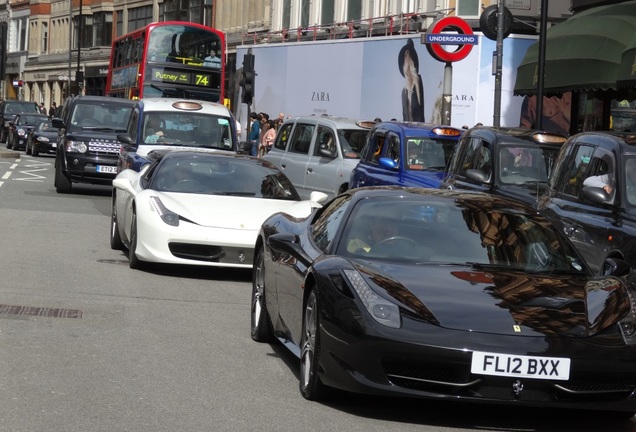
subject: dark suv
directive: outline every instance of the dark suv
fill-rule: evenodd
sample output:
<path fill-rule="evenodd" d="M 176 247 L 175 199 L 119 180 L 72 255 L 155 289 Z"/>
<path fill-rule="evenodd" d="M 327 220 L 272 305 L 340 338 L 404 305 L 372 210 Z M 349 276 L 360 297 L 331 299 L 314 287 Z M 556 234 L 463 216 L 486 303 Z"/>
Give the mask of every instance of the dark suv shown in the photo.
<path fill-rule="evenodd" d="M 100 96 L 77 96 L 68 101 L 64 108 L 61 118 L 53 118 L 52 125 L 60 130 L 55 162 L 55 186 L 58 193 L 67 193 L 71 192 L 72 183 L 79 182 L 84 183 L 110 185 L 117 172 L 117 163 L 120 144 L 116 134 L 125 132 L 135 101 L 124 99 Z"/>
<path fill-rule="evenodd" d="M 539 200 L 538 209 L 545 214 L 569 237 L 593 271 L 600 274 L 606 274 L 610 270 L 604 261 L 608 258 L 617 258 L 627 262 L 632 266 L 636 266 L 636 134 L 631 133 L 595 132 L 584 132 L 571 137 L 567 140 L 558 156 L 553 174 L 550 179 L 547 191 Z"/>
<path fill-rule="evenodd" d="M 556 157 L 566 138 L 562 135 L 524 128 L 503 128 L 479 126 L 466 131 L 456 148 L 443 182 L 441 188 L 481 191 L 487 193 L 504 196 L 535 206 L 537 199 L 544 191 Z"/>
<path fill-rule="evenodd" d="M 0 143 L 6 143 L 10 127 L 10 123 L 14 121 L 17 115 L 21 113 L 27 113 L 40 114 L 40 111 L 36 102 L 21 101 L 15 100 L 7 100 L 0 102 Z"/>

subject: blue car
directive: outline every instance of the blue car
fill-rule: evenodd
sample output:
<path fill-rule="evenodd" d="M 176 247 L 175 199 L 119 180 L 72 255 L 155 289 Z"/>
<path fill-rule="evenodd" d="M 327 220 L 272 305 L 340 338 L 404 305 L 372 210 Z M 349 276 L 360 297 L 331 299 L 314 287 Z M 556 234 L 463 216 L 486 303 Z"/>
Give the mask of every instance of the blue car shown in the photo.
<path fill-rule="evenodd" d="M 412 122 L 392 122 L 378 122 L 370 131 L 367 142 L 362 152 L 360 161 L 352 173 L 350 179 L 350 188 L 369 186 L 392 185 L 436 188 L 440 186 L 446 168 L 453 154 L 456 145 L 462 134 L 462 130 L 447 126 Z"/>

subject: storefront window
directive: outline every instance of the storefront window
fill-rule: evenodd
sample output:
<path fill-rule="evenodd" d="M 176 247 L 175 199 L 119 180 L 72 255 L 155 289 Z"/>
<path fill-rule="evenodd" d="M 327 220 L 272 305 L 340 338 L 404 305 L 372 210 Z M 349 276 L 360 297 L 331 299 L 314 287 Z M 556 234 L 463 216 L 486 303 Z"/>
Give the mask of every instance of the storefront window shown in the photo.
<path fill-rule="evenodd" d="M 630 132 L 636 132 L 636 100 L 612 100 L 611 107 L 611 111 L 610 128 L 615 131 Z"/>

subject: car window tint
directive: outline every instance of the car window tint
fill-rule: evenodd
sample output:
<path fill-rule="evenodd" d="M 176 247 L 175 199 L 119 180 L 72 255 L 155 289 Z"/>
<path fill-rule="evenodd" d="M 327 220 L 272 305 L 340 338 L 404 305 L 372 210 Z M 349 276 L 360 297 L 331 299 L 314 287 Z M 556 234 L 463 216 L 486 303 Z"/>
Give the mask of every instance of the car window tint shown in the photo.
<path fill-rule="evenodd" d="M 386 153 L 385 157 L 392 159 L 395 163 L 399 165 L 400 159 L 400 140 L 398 136 L 392 133 L 390 133 L 388 137 L 387 153 Z"/>
<path fill-rule="evenodd" d="M 323 126 L 319 126 L 317 136 L 317 143 L 314 147 L 314 156 L 322 156 L 320 152 L 321 149 L 325 149 L 335 153 L 337 149 L 336 145 L 336 141 L 334 133 L 331 129 Z"/>
<path fill-rule="evenodd" d="M 285 150 L 287 146 L 293 125 L 293 123 L 288 123 L 282 125 L 280 129 L 276 135 L 276 139 L 274 144 L 274 148 L 281 150 Z"/>
<path fill-rule="evenodd" d="M 382 154 L 385 144 L 386 138 L 384 134 L 375 134 L 375 136 L 369 143 L 370 147 L 369 148 L 369 161 L 373 163 L 377 164 Z"/>
<path fill-rule="evenodd" d="M 308 154 L 315 126 L 307 124 L 297 124 L 295 129 L 294 129 L 289 148 L 290 153 L 291 152 L 304 154 Z"/>
<path fill-rule="evenodd" d="M 350 203 L 350 195 L 344 195 L 334 199 L 322 212 L 311 227 L 311 235 L 317 247 L 325 253 L 329 253 L 334 245 L 334 240 L 340 226 L 346 214 L 346 211 Z"/>
<path fill-rule="evenodd" d="M 625 165 L 625 186 L 626 196 L 627 202 L 631 205 L 636 205 L 636 157 L 631 157 L 626 160 Z"/>
<path fill-rule="evenodd" d="M 594 147 L 585 145 L 581 145 L 576 148 L 574 157 L 570 159 L 570 164 L 564 167 L 563 181 L 556 188 L 565 194 L 577 197 L 579 196 L 585 179 L 589 170 L 590 163 L 594 149 Z"/>

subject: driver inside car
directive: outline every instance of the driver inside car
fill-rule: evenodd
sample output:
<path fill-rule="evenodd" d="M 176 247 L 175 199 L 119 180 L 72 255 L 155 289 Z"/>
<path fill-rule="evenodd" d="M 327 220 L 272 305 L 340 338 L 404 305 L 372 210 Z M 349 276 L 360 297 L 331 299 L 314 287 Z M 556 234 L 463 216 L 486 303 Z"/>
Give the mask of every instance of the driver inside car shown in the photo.
<path fill-rule="evenodd" d="M 347 245 L 347 251 L 353 253 L 358 253 L 362 251 L 369 253 L 373 246 L 381 242 L 386 241 L 393 237 L 398 236 L 399 232 L 398 224 L 394 217 L 392 217 L 381 215 L 374 215 L 369 219 L 368 231 L 364 234 L 350 239 Z"/>

